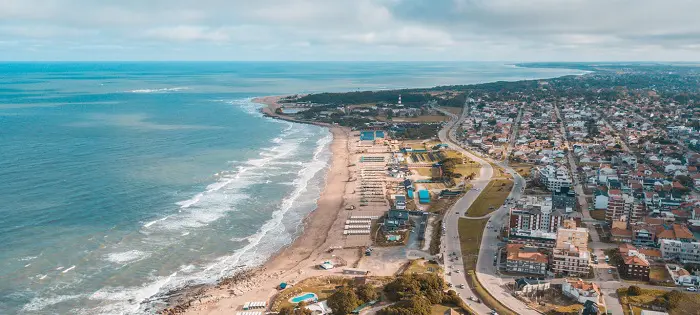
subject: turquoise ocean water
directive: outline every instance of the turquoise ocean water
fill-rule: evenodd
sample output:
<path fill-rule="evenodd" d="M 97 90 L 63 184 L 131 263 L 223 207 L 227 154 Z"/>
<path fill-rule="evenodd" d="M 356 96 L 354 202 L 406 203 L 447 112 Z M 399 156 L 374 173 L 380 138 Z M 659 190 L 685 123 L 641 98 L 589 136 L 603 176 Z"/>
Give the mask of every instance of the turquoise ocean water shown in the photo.
<path fill-rule="evenodd" d="M 167 292 L 192 284 L 211 283 L 244 267 L 256 265 L 293 239 L 303 218 L 312 210 L 320 193 L 329 159 L 330 134 L 323 128 L 264 119 L 250 99 L 260 95 L 414 87 L 553 77 L 577 72 L 568 70 L 519 68 L 499 63 L 0 63 L 0 314 L 150 314 Z"/>

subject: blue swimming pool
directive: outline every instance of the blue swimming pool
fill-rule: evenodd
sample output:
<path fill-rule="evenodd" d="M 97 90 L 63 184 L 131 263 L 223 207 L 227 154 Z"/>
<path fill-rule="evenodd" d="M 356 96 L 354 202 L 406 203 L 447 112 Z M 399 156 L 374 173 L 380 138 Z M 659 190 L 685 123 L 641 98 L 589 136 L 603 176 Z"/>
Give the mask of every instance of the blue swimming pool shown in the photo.
<path fill-rule="evenodd" d="M 302 294 L 290 299 L 289 301 L 293 303 L 299 303 L 303 301 L 310 302 L 312 301 L 315 302 L 319 299 L 315 293 L 304 293 Z"/>

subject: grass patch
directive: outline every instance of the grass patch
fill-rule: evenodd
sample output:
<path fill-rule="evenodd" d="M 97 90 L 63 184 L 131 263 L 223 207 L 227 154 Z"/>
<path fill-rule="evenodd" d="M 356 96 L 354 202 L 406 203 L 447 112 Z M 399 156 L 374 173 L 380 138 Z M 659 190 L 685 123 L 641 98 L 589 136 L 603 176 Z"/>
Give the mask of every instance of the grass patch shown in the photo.
<path fill-rule="evenodd" d="M 492 296 L 488 292 L 480 283 L 478 279 L 473 271 L 469 271 L 469 275 L 467 275 L 467 279 L 471 288 L 473 288 L 479 299 L 486 305 L 492 309 L 496 310 L 497 314 L 516 315 L 517 313 L 513 312 Z"/>
<path fill-rule="evenodd" d="M 465 270 L 474 270 L 475 268 L 481 242 L 482 235 L 488 219 L 473 220 L 462 218 L 460 218 L 458 224 L 459 235 L 463 261 Z"/>
<path fill-rule="evenodd" d="M 671 275 L 669 274 L 667 269 L 663 266 L 651 266 L 650 269 L 650 282 L 654 282 L 658 284 L 663 283 L 670 280 L 672 281 Z"/>
<path fill-rule="evenodd" d="M 511 163 L 510 165 L 518 174 L 524 178 L 527 178 L 531 176 L 531 173 L 533 166 L 532 164 L 522 163 Z"/>
<path fill-rule="evenodd" d="M 438 264 L 431 262 L 427 261 L 424 259 L 416 259 L 411 261 L 410 261 L 409 265 L 403 273 L 406 274 L 415 274 L 434 273 L 441 274 L 442 268 Z"/>
<path fill-rule="evenodd" d="M 511 190 L 513 185 L 512 180 L 504 179 L 496 179 L 491 181 L 472 204 L 467 212 L 467 217 L 481 217 L 493 211 L 503 205 Z"/>
<path fill-rule="evenodd" d="M 448 121 L 450 117 L 439 115 L 424 115 L 426 116 L 412 117 L 393 117 L 392 120 L 388 120 L 386 116 L 379 116 L 375 117 L 378 121 L 387 122 L 385 121 L 399 122 L 403 122 L 426 123 L 432 123 Z"/>
<path fill-rule="evenodd" d="M 463 108 L 464 107 L 450 107 L 440 106 L 439 109 L 446 111 L 458 116 L 461 115 Z"/>
<path fill-rule="evenodd" d="M 590 212 L 590 216 L 594 219 L 602 221 L 606 220 L 605 219 L 605 210 L 591 210 Z"/>
<path fill-rule="evenodd" d="M 658 305 L 659 301 L 668 301 L 667 298 L 670 291 L 650 289 L 641 289 L 641 294 L 636 296 L 630 295 L 629 296 L 627 288 L 622 288 L 617 290 L 618 297 L 625 313 L 628 314 L 629 306 L 632 306 L 634 314 L 640 314 L 642 309 L 651 310 L 653 305 Z M 693 314 L 697 314 L 700 309 L 700 295 L 692 293 L 688 293 L 680 291 L 677 291 L 678 299 L 668 304 L 668 312 L 670 315 Z"/>

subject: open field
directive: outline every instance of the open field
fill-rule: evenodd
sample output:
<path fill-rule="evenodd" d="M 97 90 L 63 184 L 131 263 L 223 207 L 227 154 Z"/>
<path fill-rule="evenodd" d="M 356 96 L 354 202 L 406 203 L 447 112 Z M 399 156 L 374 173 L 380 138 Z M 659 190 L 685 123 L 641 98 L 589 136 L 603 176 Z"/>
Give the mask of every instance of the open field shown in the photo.
<path fill-rule="evenodd" d="M 511 163 L 510 166 L 520 175 L 524 178 L 529 178 L 531 175 L 531 173 L 533 166 L 532 164 L 522 163 Z"/>
<path fill-rule="evenodd" d="M 512 180 L 504 179 L 493 179 L 484 189 L 467 211 L 467 217 L 480 217 L 492 212 L 502 206 L 508 196 L 513 185 Z"/>
<path fill-rule="evenodd" d="M 667 269 L 663 266 L 651 266 L 650 269 L 650 282 L 654 282 L 659 285 L 673 285 L 672 278 Z M 667 283 L 667 281 L 671 281 L 671 283 Z"/>
<path fill-rule="evenodd" d="M 628 294 L 628 289 L 625 288 L 617 290 L 618 297 L 626 315 L 630 314 L 628 310 L 630 305 L 632 306 L 634 315 L 639 315 L 643 309 L 651 309 L 651 305 L 657 305 L 662 302 L 669 306 L 668 312 L 670 315 L 693 314 L 697 314 L 700 309 L 700 295 L 692 293 L 686 293 L 679 290 L 676 298 L 672 298 L 669 302 L 668 296 L 670 291 L 647 289 L 641 289 L 641 294 L 636 296 Z"/>
<path fill-rule="evenodd" d="M 447 111 L 453 114 L 458 116 L 461 115 L 463 108 L 464 107 L 454 107 L 440 106 L 439 109 Z"/>
<path fill-rule="evenodd" d="M 594 219 L 604 221 L 605 219 L 605 210 L 591 210 L 590 212 L 590 216 Z"/>
<path fill-rule="evenodd" d="M 399 122 L 423 123 L 430 123 L 443 122 L 449 120 L 449 116 L 435 115 L 424 115 L 426 116 L 410 117 L 394 117 L 389 121 L 386 116 L 378 116 L 374 117 L 379 121 L 386 122 L 386 121 Z"/>
<path fill-rule="evenodd" d="M 408 267 L 404 272 L 404 274 L 413 274 L 434 273 L 441 274 L 442 268 L 438 264 L 427 261 L 423 259 L 417 259 L 410 262 Z"/>

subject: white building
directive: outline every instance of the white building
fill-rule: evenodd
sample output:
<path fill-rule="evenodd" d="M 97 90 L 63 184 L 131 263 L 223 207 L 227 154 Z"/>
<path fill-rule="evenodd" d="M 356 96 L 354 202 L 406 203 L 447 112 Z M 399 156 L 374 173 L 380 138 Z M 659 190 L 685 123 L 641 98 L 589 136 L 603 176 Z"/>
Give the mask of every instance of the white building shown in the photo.
<path fill-rule="evenodd" d="M 689 263 L 700 264 L 700 242 L 683 242 L 675 240 L 667 239 L 662 239 L 660 242 L 660 248 L 662 255 L 663 259 L 676 259 L 683 263 Z"/>
<path fill-rule="evenodd" d="M 552 165 L 548 165 L 545 167 L 541 167 L 537 169 L 538 177 L 540 183 L 544 186 L 550 191 L 555 191 L 559 190 L 563 187 L 571 187 L 573 183 L 568 171 L 564 166 L 557 168 Z"/>
<path fill-rule="evenodd" d="M 583 304 L 587 301 L 591 301 L 599 305 L 603 305 L 600 300 L 601 294 L 599 287 L 595 283 L 591 282 L 586 282 L 581 279 L 576 280 L 566 280 L 562 286 L 562 291 L 564 295 L 575 300 L 579 303 Z"/>

